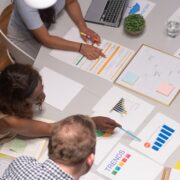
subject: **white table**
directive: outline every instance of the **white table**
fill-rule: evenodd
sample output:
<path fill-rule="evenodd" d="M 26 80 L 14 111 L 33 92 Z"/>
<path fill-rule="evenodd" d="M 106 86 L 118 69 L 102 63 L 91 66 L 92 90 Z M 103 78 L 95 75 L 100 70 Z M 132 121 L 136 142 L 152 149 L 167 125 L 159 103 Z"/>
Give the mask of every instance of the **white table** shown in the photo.
<path fill-rule="evenodd" d="M 45 66 L 54 70 L 84 85 L 83 89 L 72 101 L 65 109 L 63 112 L 61 112 L 47 104 L 44 105 L 44 111 L 42 114 L 44 117 L 52 119 L 56 121 L 70 115 L 79 113 L 88 114 L 92 114 L 92 108 L 98 101 L 114 84 L 96 76 L 83 71 L 79 69 L 64 63 L 50 56 L 49 53 L 52 50 L 42 46 L 38 55 L 35 62 L 34 66 L 39 69 Z M 168 19 L 173 13 L 180 5 L 180 0 L 174 0 L 171 1 L 167 0 L 157 0 L 159 1 L 152 0 L 156 5 L 148 16 L 146 20 L 146 29 L 144 33 L 140 36 L 136 37 L 132 37 L 125 34 L 123 30 L 123 26 L 121 24 L 120 28 L 115 28 L 94 24 L 88 23 L 88 26 L 100 34 L 104 38 L 113 41 L 136 51 L 140 46 L 142 44 L 146 44 L 169 53 L 174 54 L 179 47 L 180 41 L 180 36 L 175 38 L 171 38 L 166 35 L 166 23 Z M 135 93 L 131 91 L 127 90 L 129 92 L 137 96 L 154 105 L 155 109 L 153 112 L 138 129 L 136 132 L 137 134 L 157 112 L 161 112 L 175 120 L 180 122 L 180 109 L 179 111 L 180 103 L 180 96 L 178 95 L 171 105 L 170 107 L 165 106 L 158 103 L 148 98 L 140 96 Z M 60 36 L 64 36 L 69 29 L 74 25 L 73 23 L 64 11 L 60 16 L 56 24 L 51 27 L 51 33 L 56 34 Z M 180 148 L 178 148 L 165 163 L 166 166 L 174 167 L 176 160 L 180 159 Z M 91 1 L 89 0 L 79 0 L 84 15 Z M 121 142 L 126 145 L 127 145 L 131 142 L 126 139 L 122 139 Z"/>

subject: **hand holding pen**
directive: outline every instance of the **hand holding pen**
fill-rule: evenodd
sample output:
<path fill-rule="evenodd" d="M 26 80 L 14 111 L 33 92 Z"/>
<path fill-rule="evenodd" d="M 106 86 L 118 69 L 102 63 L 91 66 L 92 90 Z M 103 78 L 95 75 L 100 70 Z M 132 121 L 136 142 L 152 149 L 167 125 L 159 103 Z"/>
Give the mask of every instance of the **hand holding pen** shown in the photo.
<path fill-rule="evenodd" d="M 86 29 L 86 31 L 80 32 L 80 34 L 82 38 L 85 42 L 91 41 L 92 43 L 92 45 L 86 44 L 82 44 L 80 53 L 81 53 L 85 56 L 90 60 L 94 60 L 100 57 L 105 57 L 105 54 L 101 51 L 103 50 L 99 48 L 94 46 L 94 44 L 98 44 L 97 45 L 101 43 L 101 41 L 99 35 L 97 34 L 93 31 L 89 29 Z"/>

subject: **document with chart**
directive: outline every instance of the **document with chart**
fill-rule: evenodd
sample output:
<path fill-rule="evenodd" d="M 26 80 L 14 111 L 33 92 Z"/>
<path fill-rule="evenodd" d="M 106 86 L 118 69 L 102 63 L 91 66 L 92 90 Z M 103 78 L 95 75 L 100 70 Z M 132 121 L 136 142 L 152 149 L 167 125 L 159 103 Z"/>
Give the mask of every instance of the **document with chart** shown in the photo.
<path fill-rule="evenodd" d="M 70 64 L 90 73 L 94 74 L 110 81 L 114 81 L 125 66 L 128 63 L 134 52 L 132 50 L 120 45 L 110 41 L 103 39 L 102 40 L 101 44 L 97 47 L 101 48 L 106 56 L 105 58 L 101 57 L 99 59 L 93 60 L 89 60 L 81 54 L 77 52 L 73 52 L 60 50 L 52 50 L 50 53 L 51 56 L 55 57 L 55 58 L 64 62 Z M 64 38 L 68 40 L 79 42 L 83 42 L 83 41 L 80 36 L 78 29 L 73 27 L 69 31 L 65 36 Z"/>
<path fill-rule="evenodd" d="M 153 180 L 161 173 L 163 168 L 159 165 L 153 161 L 144 156 L 125 146 L 119 143 L 115 147 L 108 155 L 107 157 L 99 167 L 97 170 L 98 172 L 112 180 Z"/>
<path fill-rule="evenodd" d="M 126 129 L 133 131 L 135 131 L 152 111 L 154 107 L 154 106 L 129 93 L 128 92 L 123 90 L 118 87 L 112 87 L 100 100 L 95 106 L 93 109 L 94 112 L 98 113 L 103 116 L 107 116 L 115 120 L 119 123 Z"/>
<path fill-rule="evenodd" d="M 5 154 L 3 155 L 9 156 L 15 158 L 19 157 L 24 155 L 33 157 L 37 159 L 39 159 L 41 156 L 43 152 L 44 154 L 45 149 L 47 149 L 48 139 L 46 138 L 35 138 L 29 139 L 31 138 L 26 139 L 22 137 L 17 137 L 8 142 L 3 144 L 0 148 L 0 154 Z M 54 122 L 52 120 L 46 119 L 39 117 L 34 117 L 36 120 L 50 123 Z"/>
<path fill-rule="evenodd" d="M 180 136 L 180 124 L 176 122 L 170 118 L 160 113 L 159 112 L 139 134 L 138 136 L 142 141 L 137 143 L 135 141 L 130 144 L 132 147 L 148 156 L 154 160 L 162 164 L 167 160 L 169 156 L 173 153 L 180 144 L 179 138 Z"/>

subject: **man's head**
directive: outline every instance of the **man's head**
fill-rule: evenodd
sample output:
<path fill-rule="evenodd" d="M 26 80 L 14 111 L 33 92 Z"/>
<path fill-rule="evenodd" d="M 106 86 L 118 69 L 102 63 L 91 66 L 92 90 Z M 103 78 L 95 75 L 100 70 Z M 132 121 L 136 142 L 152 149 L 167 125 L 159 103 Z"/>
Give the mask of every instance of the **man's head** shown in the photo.
<path fill-rule="evenodd" d="M 86 170 L 87 172 L 92 165 L 94 160 L 94 157 L 96 141 L 95 126 L 93 121 L 92 121 L 90 117 L 82 115 L 75 115 L 66 118 L 57 123 L 49 142 L 49 158 L 58 163 L 67 166 L 75 166 L 75 167 L 83 164 L 83 163 L 87 166 Z"/>

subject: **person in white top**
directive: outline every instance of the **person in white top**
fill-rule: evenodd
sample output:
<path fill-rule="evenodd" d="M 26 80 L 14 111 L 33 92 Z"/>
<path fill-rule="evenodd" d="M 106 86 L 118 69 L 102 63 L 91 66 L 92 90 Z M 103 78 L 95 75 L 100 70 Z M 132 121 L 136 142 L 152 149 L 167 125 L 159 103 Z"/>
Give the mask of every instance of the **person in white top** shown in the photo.
<path fill-rule="evenodd" d="M 99 35 L 89 28 L 87 26 L 83 18 L 81 11 L 80 6 L 77 0 L 59 0 L 52 6 L 48 8 L 44 9 L 37 9 L 33 8 L 26 4 L 24 0 L 14 0 L 14 9 L 12 14 L 10 20 L 8 27 L 8 37 L 18 46 L 35 59 L 42 44 L 47 47 L 55 49 L 59 49 L 73 51 L 78 51 L 89 59 L 91 60 L 99 58 L 101 56 L 105 56 L 102 51 L 102 50 L 94 46 L 86 44 L 87 43 L 82 43 L 66 40 L 59 36 L 53 35 L 48 32 L 48 29 L 53 22 L 54 24 L 61 11 L 62 12 L 64 8 L 70 17 L 74 22 L 77 26 L 80 32 L 81 36 L 84 41 L 90 40 L 94 43 L 99 44 L 101 40 Z M 85 33 L 88 36 L 84 36 Z"/>

